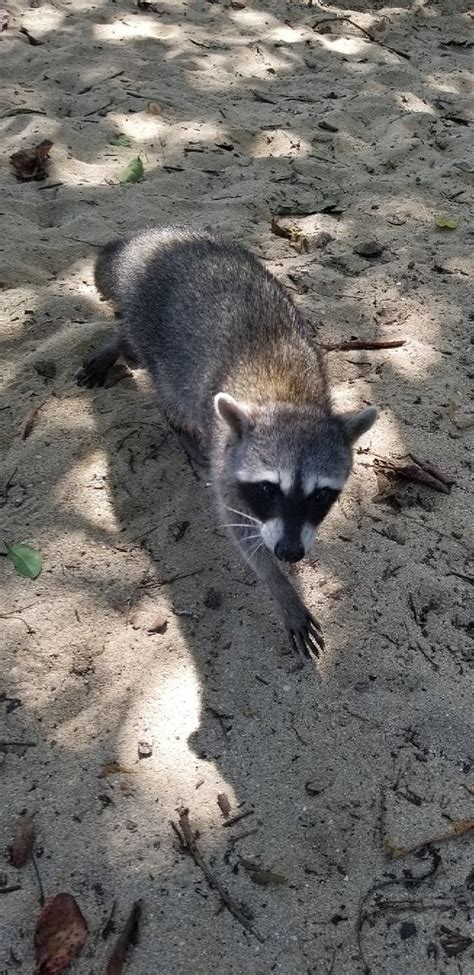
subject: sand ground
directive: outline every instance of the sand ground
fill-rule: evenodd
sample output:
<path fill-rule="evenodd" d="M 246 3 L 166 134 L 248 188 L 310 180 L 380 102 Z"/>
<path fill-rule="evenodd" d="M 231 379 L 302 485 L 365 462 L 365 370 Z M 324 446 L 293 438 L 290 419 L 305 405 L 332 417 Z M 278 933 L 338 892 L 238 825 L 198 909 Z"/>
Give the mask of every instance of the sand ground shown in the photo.
<path fill-rule="evenodd" d="M 401 0 L 397 3 L 159 0 L 146 10 L 124 1 L 5 2 L 10 22 L 0 37 L 2 178 L 0 283 L 2 287 L 1 542 L 28 541 L 44 554 L 44 571 L 35 582 L 22 579 L 1 559 L 1 881 L 22 889 L 0 896 L 0 973 L 30 972 L 38 893 L 31 865 L 18 873 L 7 860 L 14 821 L 25 808 L 37 815 L 37 862 L 48 898 L 62 890 L 74 893 L 90 926 L 89 942 L 73 972 L 101 973 L 111 944 L 99 934 L 115 900 L 119 927 L 135 898 L 144 900 L 141 939 L 128 964 L 133 974 L 334 975 L 472 972 L 473 838 L 469 834 L 392 861 L 383 846 L 419 844 L 474 816 L 472 544 L 473 315 L 469 300 L 471 145 L 470 4 L 453 0 Z M 324 627 L 327 648 L 319 666 L 296 671 L 274 608 L 247 572 L 215 520 L 205 475 L 198 482 L 166 427 L 145 376 L 137 372 L 103 391 L 79 391 L 74 377 L 83 357 L 114 324 L 93 288 L 92 265 L 97 246 L 116 235 L 162 220 L 206 224 L 250 245 L 288 287 L 325 344 L 360 336 L 407 339 L 399 350 L 330 352 L 329 369 L 341 404 L 379 403 L 381 420 L 360 445 L 350 485 L 310 558 L 297 571 L 297 582 Z M 448 496 L 411 485 L 381 499 L 373 459 L 411 452 L 449 470 L 456 482 Z M 204 857 L 227 890 L 251 909 L 261 943 L 220 906 L 198 867 L 179 849 L 169 821 L 188 805 Z M 19 183 L 8 163 L 9 154 L 47 138 L 54 143 L 47 181 Z M 118 173 L 139 154 L 146 174 L 138 185 L 119 185 Z M 297 228 L 293 242 L 272 232 L 271 218 L 283 209 Z M 217 794 L 250 816 L 226 829 Z M 248 863 L 282 874 L 283 885 L 258 886 Z M 375 238 L 384 249 L 369 259 L 353 249 Z M 160 615 L 168 620 L 164 634 L 146 629 Z M 456 221 L 452 230 L 435 227 L 438 216 Z M 103 775 L 112 760 L 130 772 Z M 117 132 L 128 136 L 130 147 L 109 143 Z M 153 753 L 139 759 L 140 741 Z"/>

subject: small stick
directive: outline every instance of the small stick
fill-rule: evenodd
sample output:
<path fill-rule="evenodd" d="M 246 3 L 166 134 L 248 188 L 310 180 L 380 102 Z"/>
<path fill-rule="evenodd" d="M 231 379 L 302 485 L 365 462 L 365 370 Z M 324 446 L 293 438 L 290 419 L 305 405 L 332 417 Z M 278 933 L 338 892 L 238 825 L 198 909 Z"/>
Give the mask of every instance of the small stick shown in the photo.
<path fill-rule="evenodd" d="M 22 435 L 22 440 L 26 440 L 30 435 L 36 423 L 38 416 L 40 412 L 46 404 L 47 400 L 45 400 L 41 403 L 35 407 L 25 425 Z"/>
<path fill-rule="evenodd" d="M 392 844 L 386 836 L 384 840 L 384 851 L 393 859 L 398 859 L 431 845 L 442 843 L 474 831 L 474 819 L 452 821 L 452 830 L 432 836 L 403 847 L 398 847 Z"/>
<path fill-rule="evenodd" d="M 12 885 L 4 887 L 0 887 L 0 894 L 7 894 L 21 890 L 21 885 L 17 884 L 16 885 Z"/>
<path fill-rule="evenodd" d="M 203 874 L 210 888 L 216 891 L 224 905 L 245 930 L 252 934 L 261 944 L 265 939 L 251 923 L 248 914 L 248 909 L 234 901 L 226 889 L 214 875 L 199 848 L 191 827 L 189 816 L 189 810 L 182 807 L 179 811 L 179 826 L 171 821 L 171 826 L 178 837 L 182 850 L 188 852 Z"/>
<path fill-rule="evenodd" d="M 329 344 L 320 343 L 321 347 L 328 351 L 372 350 L 389 349 L 403 347 L 407 341 L 406 339 L 390 340 L 352 339 L 344 342 Z"/>
<path fill-rule="evenodd" d="M 41 907 L 43 907 L 45 903 L 45 899 L 44 890 L 36 858 L 32 851 L 31 858 L 38 885 L 39 893 L 39 902 Z"/>
<path fill-rule="evenodd" d="M 31 627 L 23 617 L 14 611 L 7 613 L 0 613 L 0 619 L 15 618 L 20 620 L 25 626 L 27 630 L 28 634 L 34 634 L 35 630 Z"/>
<path fill-rule="evenodd" d="M 6 740 L 0 739 L 0 748 L 17 747 L 36 747 L 37 743 L 32 741 L 10 740 Z"/>
<path fill-rule="evenodd" d="M 238 822 L 246 818 L 254 813 L 254 810 L 250 809 L 250 810 L 243 811 L 235 815 L 222 824 L 223 827 L 229 827 L 234 825 Z"/>

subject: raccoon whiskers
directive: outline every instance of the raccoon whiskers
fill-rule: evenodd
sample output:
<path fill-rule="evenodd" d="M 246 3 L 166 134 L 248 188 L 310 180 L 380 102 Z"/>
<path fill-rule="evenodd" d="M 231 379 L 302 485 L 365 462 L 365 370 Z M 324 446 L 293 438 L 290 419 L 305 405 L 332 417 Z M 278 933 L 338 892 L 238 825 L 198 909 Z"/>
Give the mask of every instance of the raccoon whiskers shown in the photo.
<path fill-rule="evenodd" d="M 263 546 L 263 539 L 259 535 L 259 540 L 256 545 L 252 548 L 250 552 L 244 552 L 244 556 L 249 562 L 253 559 L 257 553 Z"/>
<path fill-rule="evenodd" d="M 219 525 L 222 528 L 240 528 L 249 530 L 255 528 L 256 526 L 252 524 L 242 523 L 227 523 Z"/>
<path fill-rule="evenodd" d="M 261 521 L 257 518 L 246 513 L 240 510 L 232 508 L 233 507 L 226 506 L 227 510 L 235 514 L 248 519 L 253 522 L 258 523 L 256 524 L 261 525 Z"/>

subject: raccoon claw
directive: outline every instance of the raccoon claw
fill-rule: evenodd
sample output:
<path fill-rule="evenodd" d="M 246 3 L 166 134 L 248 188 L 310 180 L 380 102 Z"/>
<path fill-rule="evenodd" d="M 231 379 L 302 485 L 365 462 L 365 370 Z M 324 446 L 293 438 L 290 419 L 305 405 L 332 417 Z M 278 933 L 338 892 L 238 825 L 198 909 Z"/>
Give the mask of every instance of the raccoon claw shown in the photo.
<path fill-rule="evenodd" d="M 308 614 L 305 622 L 302 627 L 297 630 L 289 629 L 290 636 L 293 648 L 298 654 L 302 654 L 316 662 L 324 648 L 324 641 L 320 627 L 313 617 Z"/>
<path fill-rule="evenodd" d="M 84 362 L 83 367 L 76 373 L 76 381 L 78 386 L 91 388 L 95 386 L 103 386 L 107 377 L 108 367 L 104 370 L 103 365 L 98 357 L 92 357 Z"/>

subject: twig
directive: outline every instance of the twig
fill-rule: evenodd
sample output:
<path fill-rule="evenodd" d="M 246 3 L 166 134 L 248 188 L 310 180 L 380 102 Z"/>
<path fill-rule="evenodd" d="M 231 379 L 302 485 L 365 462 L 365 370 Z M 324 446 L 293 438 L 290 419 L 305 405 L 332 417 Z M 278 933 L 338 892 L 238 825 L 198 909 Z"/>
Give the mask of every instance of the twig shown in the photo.
<path fill-rule="evenodd" d="M 34 852 L 31 853 L 31 858 L 37 881 L 38 885 L 39 893 L 39 902 L 41 907 L 43 907 L 45 903 L 45 899 L 44 890 L 36 858 Z"/>
<path fill-rule="evenodd" d="M 0 613 L 0 619 L 15 618 L 20 620 L 25 626 L 27 630 L 28 634 L 34 634 L 35 630 L 31 627 L 23 617 L 14 611 L 6 613 Z"/>
<path fill-rule="evenodd" d="M 254 828 L 246 831 L 236 835 L 229 840 L 230 846 L 234 847 L 237 843 L 246 838 L 257 833 L 258 831 L 258 827 Z"/>
<path fill-rule="evenodd" d="M 467 833 L 474 832 L 474 819 L 469 819 L 465 820 L 452 820 L 452 830 L 432 836 L 403 847 L 396 847 L 386 836 L 383 844 L 385 852 L 393 859 L 398 859 L 431 845 L 437 844 L 466 835 Z"/>
<path fill-rule="evenodd" d="M 114 948 L 106 966 L 105 975 L 119 975 L 122 971 L 125 958 L 130 947 L 134 947 L 137 943 L 139 926 L 141 917 L 142 902 L 138 900 L 133 903 L 131 910 L 124 927 L 115 944 Z"/>
<path fill-rule="evenodd" d="M 373 350 L 397 348 L 404 346 L 408 340 L 404 339 L 382 340 L 360 339 L 354 339 L 348 341 L 330 344 L 318 343 L 323 348 L 327 351 L 340 351 L 363 350 Z"/>
<path fill-rule="evenodd" d="M 411 56 L 403 51 L 387 44 L 373 36 L 368 30 L 357 23 L 347 16 L 336 16 L 317 21 L 312 28 L 317 30 L 318 26 L 324 23 L 335 22 L 344 22 L 348 23 L 356 29 L 360 31 L 373 43 L 406 60 L 411 60 Z"/>
<path fill-rule="evenodd" d="M 82 95 L 88 93 L 94 88 L 99 86 L 124 74 L 124 70 L 122 69 L 109 76 L 100 79 L 93 84 L 87 86 L 77 92 L 78 95 Z"/>
<path fill-rule="evenodd" d="M 12 885 L 4 887 L 0 887 L 0 894 L 7 894 L 21 890 L 21 885 L 17 884 L 13 885 Z"/>
<path fill-rule="evenodd" d="M 221 825 L 224 827 L 230 827 L 241 821 L 254 813 L 254 809 L 249 809 L 251 810 L 246 810 L 239 813 L 230 818 Z"/>
<path fill-rule="evenodd" d="M 367 920 L 372 920 L 380 913 L 392 912 L 401 913 L 408 911 L 419 912 L 438 910 L 454 909 L 456 907 L 468 907 L 469 903 L 466 897 L 461 895 L 450 900 L 441 897 L 432 899 L 431 901 L 424 901 L 408 898 L 397 900 L 392 900 L 379 899 L 374 910 L 366 914 Z"/>
<path fill-rule="evenodd" d="M 171 822 L 172 827 L 179 839 L 182 850 L 190 854 L 195 863 L 201 870 L 210 888 L 218 893 L 222 903 L 238 922 L 262 944 L 264 939 L 257 929 L 252 925 L 248 908 L 237 903 L 231 896 L 226 889 L 214 875 L 199 848 L 191 827 L 189 816 L 189 810 L 182 807 L 179 811 L 179 825 Z"/>
<path fill-rule="evenodd" d="M 434 661 L 432 659 L 428 654 L 423 648 L 419 642 L 420 641 L 416 641 L 416 645 L 418 650 L 429 663 L 431 666 L 434 672 L 438 673 L 441 667 Z"/>
<path fill-rule="evenodd" d="M 455 571 L 451 571 L 446 575 L 453 576 L 457 577 L 471 585 L 474 585 L 474 576 L 470 576 L 466 574 Z"/>
<path fill-rule="evenodd" d="M 37 742 L 30 741 L 12 740 L 6 740 L 0 739 L 0 748 L 17 747 L 36 747 Z"/>
<path fill-rule="evenodd" d="M 25 425 L 22 435 L 22 440 L 26 440 L 30 435 L 36 423 L 38 416 L 40 412 L 46 404 L 47 399 L 35 407 Z"/>

